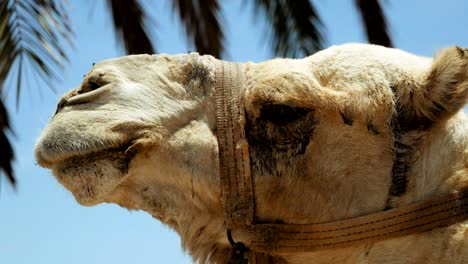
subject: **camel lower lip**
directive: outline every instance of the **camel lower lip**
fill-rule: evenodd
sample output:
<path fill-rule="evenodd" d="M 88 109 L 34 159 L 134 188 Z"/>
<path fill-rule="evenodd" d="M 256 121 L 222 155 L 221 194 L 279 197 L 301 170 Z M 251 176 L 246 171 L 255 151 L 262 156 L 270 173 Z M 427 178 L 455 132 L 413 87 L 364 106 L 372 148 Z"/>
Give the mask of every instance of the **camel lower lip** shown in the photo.
<path fill-rule="evenodd" d="M 124 151 L 113 149 L 90 153 L 89 155 L 75 156 L 56 162 L 51 166 L 53 174 L 60 183 L 73 194 L 76 200 L 81 204 L 87 206 L 91 206 L 103 202 L 108 195 L 128 176 L 129 165 L 131 157 Z"/>
<path fill-rule="evenodd" d="M 84 150 L 76 150 L 72 152 L 51 153 L 47 156 L 54 158 L 46 158 L 40 151 L 36 151 L 36 156 L 37 164 L 45 168 L 51 168 L 55 165 L 70 159 L 84 157 L 91 155 L 95 153 L 112 152 L 121 153 L 122 155 L 126 155 L 126 152 L 129 148 L 131 144 L 127 144 L 120 147 L 114 147 L 104 148 L 89 150 L 88 149 Z"/>

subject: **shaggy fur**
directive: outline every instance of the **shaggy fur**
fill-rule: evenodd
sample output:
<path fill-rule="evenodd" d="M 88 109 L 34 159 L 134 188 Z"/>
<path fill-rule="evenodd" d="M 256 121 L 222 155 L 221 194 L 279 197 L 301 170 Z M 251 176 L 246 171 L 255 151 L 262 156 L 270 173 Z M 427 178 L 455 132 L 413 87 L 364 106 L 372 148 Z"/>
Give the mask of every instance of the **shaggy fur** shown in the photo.
<path fill-rule="evenodd" d="M 241 99 L 246 115 L 246 129 L 256 196 L 256 216 L 258 221 L 297 223 L 332 221 L 360 216 L 454 191 L 468 185 L 468 121 L 462 109 L 468 98 L 468 51 L 457 47 L 442 50 L 433 60 L 409 54 L 399 50 L 370 45 L 348 44 L 330 48 L 300 60 L 276 59 L 256 64 L 246 62 L 247 80 Z M 61 183 L 72 192 L 79 203 L 89 206 L 104 202 L 115 203 L 130 209 L 144 210 L 173 229 L 181 236 L 183 246 L 199 263 L 226 263 L 230 250 L 226 235 L 220 189 L 214 94 L 215 58 L 191 53 L 187 55 L 138 55 L 109 60 L 96 64 L 79 87 L 71 91 L 60 101 L 55 114 L 39 139 L 34 152 L 40 165 L 51 169 Z M 273 256 L 274 263 L 468 263 L 468 223 L 460 223 L 420 234 L 333 250 Z M 241 230 L 233 230 L 234 239 L 249 244 L 250 235 Z"/>

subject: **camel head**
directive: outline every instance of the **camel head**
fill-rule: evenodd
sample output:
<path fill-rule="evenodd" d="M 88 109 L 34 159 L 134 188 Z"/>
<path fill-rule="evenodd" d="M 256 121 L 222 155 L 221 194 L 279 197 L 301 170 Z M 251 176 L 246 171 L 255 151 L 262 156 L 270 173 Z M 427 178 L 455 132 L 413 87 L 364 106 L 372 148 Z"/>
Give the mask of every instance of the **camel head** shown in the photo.
<path fill-rule="evenodd" d="M 468 159 L 465 152 L 468 145 L 466 120 L 461 111 L 468 96 L 468 51 L 458 48 L 450 48 L 443 51 L 433 60 L 412 55 L 398 50 L 369 45 L 350 44 L 330 48 L 304 59 L 277 59 L 259 63 L 246 63 L 246 82 L 241 94 L 241 107 L 245 109 L 245 132 L 249 146 L 250 164 L 255 186 L 256 216 L 261 221 L 295 223 L 332 221 L 368 214 L 403 204 L 441 192 L 448 192 L 466 180 Z M 71 192 L 80 204 L 90 206 L 104 202 L 117 204 L 130 209 L 144 210 L 174 229 L 181 235 L 183 244 L 197 261 L 223 262 L 228 251 L 220 187 L 215 98 L 214 91 L 216 58 L 194 54 L 183 55 L 135 55 L 104 61 L 93 66 L 80 85 L 66 94 L 59 102 L 56 111 L 38 141 L 34 152 L 39 165 L 50 169 L 61 184 Z M 235 239 L 247 242 L 249 233 L 234 230 Z M 441 160 L 436 160 L 439 154 L 447 155 Z"/>

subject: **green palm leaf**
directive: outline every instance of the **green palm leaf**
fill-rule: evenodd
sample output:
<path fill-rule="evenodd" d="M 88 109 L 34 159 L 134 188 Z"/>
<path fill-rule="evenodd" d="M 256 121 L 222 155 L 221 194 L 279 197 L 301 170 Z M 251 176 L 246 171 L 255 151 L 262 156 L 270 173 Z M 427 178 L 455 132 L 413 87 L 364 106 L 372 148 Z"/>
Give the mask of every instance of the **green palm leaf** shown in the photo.
<path fill-rule="evenodd" d="M 0 169 L 3 170 L 7 178 L 12 185 L 15 185 L 16 180 L 13 174 L 12 163 L 14 156 L 12 147 L 7 137 L 5 132 L 9 127 L 9 122 L 6 109 L 0 100 Z"/>
<path fill-rule="evenodd" d="M 254 12 L 261 10 L 265 12 L 267 20 L 271 24 L 273 36 L 272 40 L 275 54 L 280 56 L 297 57 L 312 54 L 323 48 L 323 38 L 321 30 L 323 26 L 316 10 L 310 0 L 296 0 L 292 1 L 284 0 L 256 0 Z"/>
<path fill-rule="evenodd" d="M 173 8 L 178 11 L 179 16 L 184 26 L 188 36 L 194 42 L 196 50 L 201 54 L 210 54 L 219 59 L 224 49 L 223 40 L 223 33 L 219 22 L 220 8 L 218 1 L 216 0 L 196 1 L 198 0 L 173 0 Z"/>
<path fill-rule="evenodd" d="M 362 20 L 365 26 L 366 31 L 368 40 L 369 43 L 376 44 L 389 47 L 393 46 L 388 30 L 386 19 L 380 4 L 379 0 L 355 0 L 355 4 L 360 12 Z"/>
<path fill-rule="evenodd" d="M 13 0 L 0 0 L 0 92 L 4 92 L 5 86 L 16 86 L 16 100 L 18 104 L 21 93 L 22 81 L 22 74 L 25 69 L 24 65 L 27 61 L 31 65 L 31 69 L 50 87 L 53 80 L 58 79 L 63 68 L 63 62 L 68 60 L 63 47 L 66 42 L 71 43 L 71 29 L 68 16 L 62 2 L 58 0 L 29 0 L 25 1 Z M 5 131 L 10 128 L 6 109 L 0 101 L 0 170 L 4 171 L 12 185 L 15 181 L 11 165 L 13 158 L 13 152 Z M 16 85 L 9 82 L 5 83 L 8 77 L 16 75 Z"/>
<path fill-rule="evenodd" d="M 110 7 L 112 14 L 113 23 L 119 40 L 123 40 L 127 54 L 141 54 L 145 53 L 152 54 L 156 52 L 147 33 L 148 31 L 148 15 L 145 13 L 139 0 L 108 0 L 108 4 Z"/>

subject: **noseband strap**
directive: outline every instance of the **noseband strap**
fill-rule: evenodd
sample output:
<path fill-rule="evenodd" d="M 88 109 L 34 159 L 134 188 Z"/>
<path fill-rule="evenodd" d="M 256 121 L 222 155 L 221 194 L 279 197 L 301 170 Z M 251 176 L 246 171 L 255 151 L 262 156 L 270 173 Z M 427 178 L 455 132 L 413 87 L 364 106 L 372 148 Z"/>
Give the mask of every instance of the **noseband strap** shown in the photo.
<path fill-rule="evenodd" d="M 228 228 L 233 229 L 241 228 L 249 226 L 253 223 L 254 211 L 254 204 L 252 180 L 250 172 L 250 163 L 247 143 L 244 130 L 245 120 L 244 108 L 242 106 L 240 93 L 242 92 L 245 80 L 245 67 L 243 64 L 220 61 L 217 66 L 216 77 L 216 88 L 217 128 L 220 168 L 220 176 L 223 200 L 224 202 L 225 216 Z"/>
<path fill-rule="evenodd" d="M 312 219 L 308 224 L 278 224 L 258 222 L 255 213 L 254 183 L 250 170 L 250 163 L 248 145 L 245 135 L 245 117 L 242 93 L 246 79 L 245 64 L 218 61 L 216 72 L 216 98 L 217 132 L 219 152 L 221 187 L 227 228 L 233 230 L 244 230 L 253 240 L 245 244 L 252 252 L 274 254 L 300 252 L 339 248 L 367 242 L 372 242 L 429 231 L 436 228 L 448 226 L 468 219 L 468 187 L 444 196 L 440 196 L 384 211 L 351 219 L 324 223 L 313 223 Z"/>

